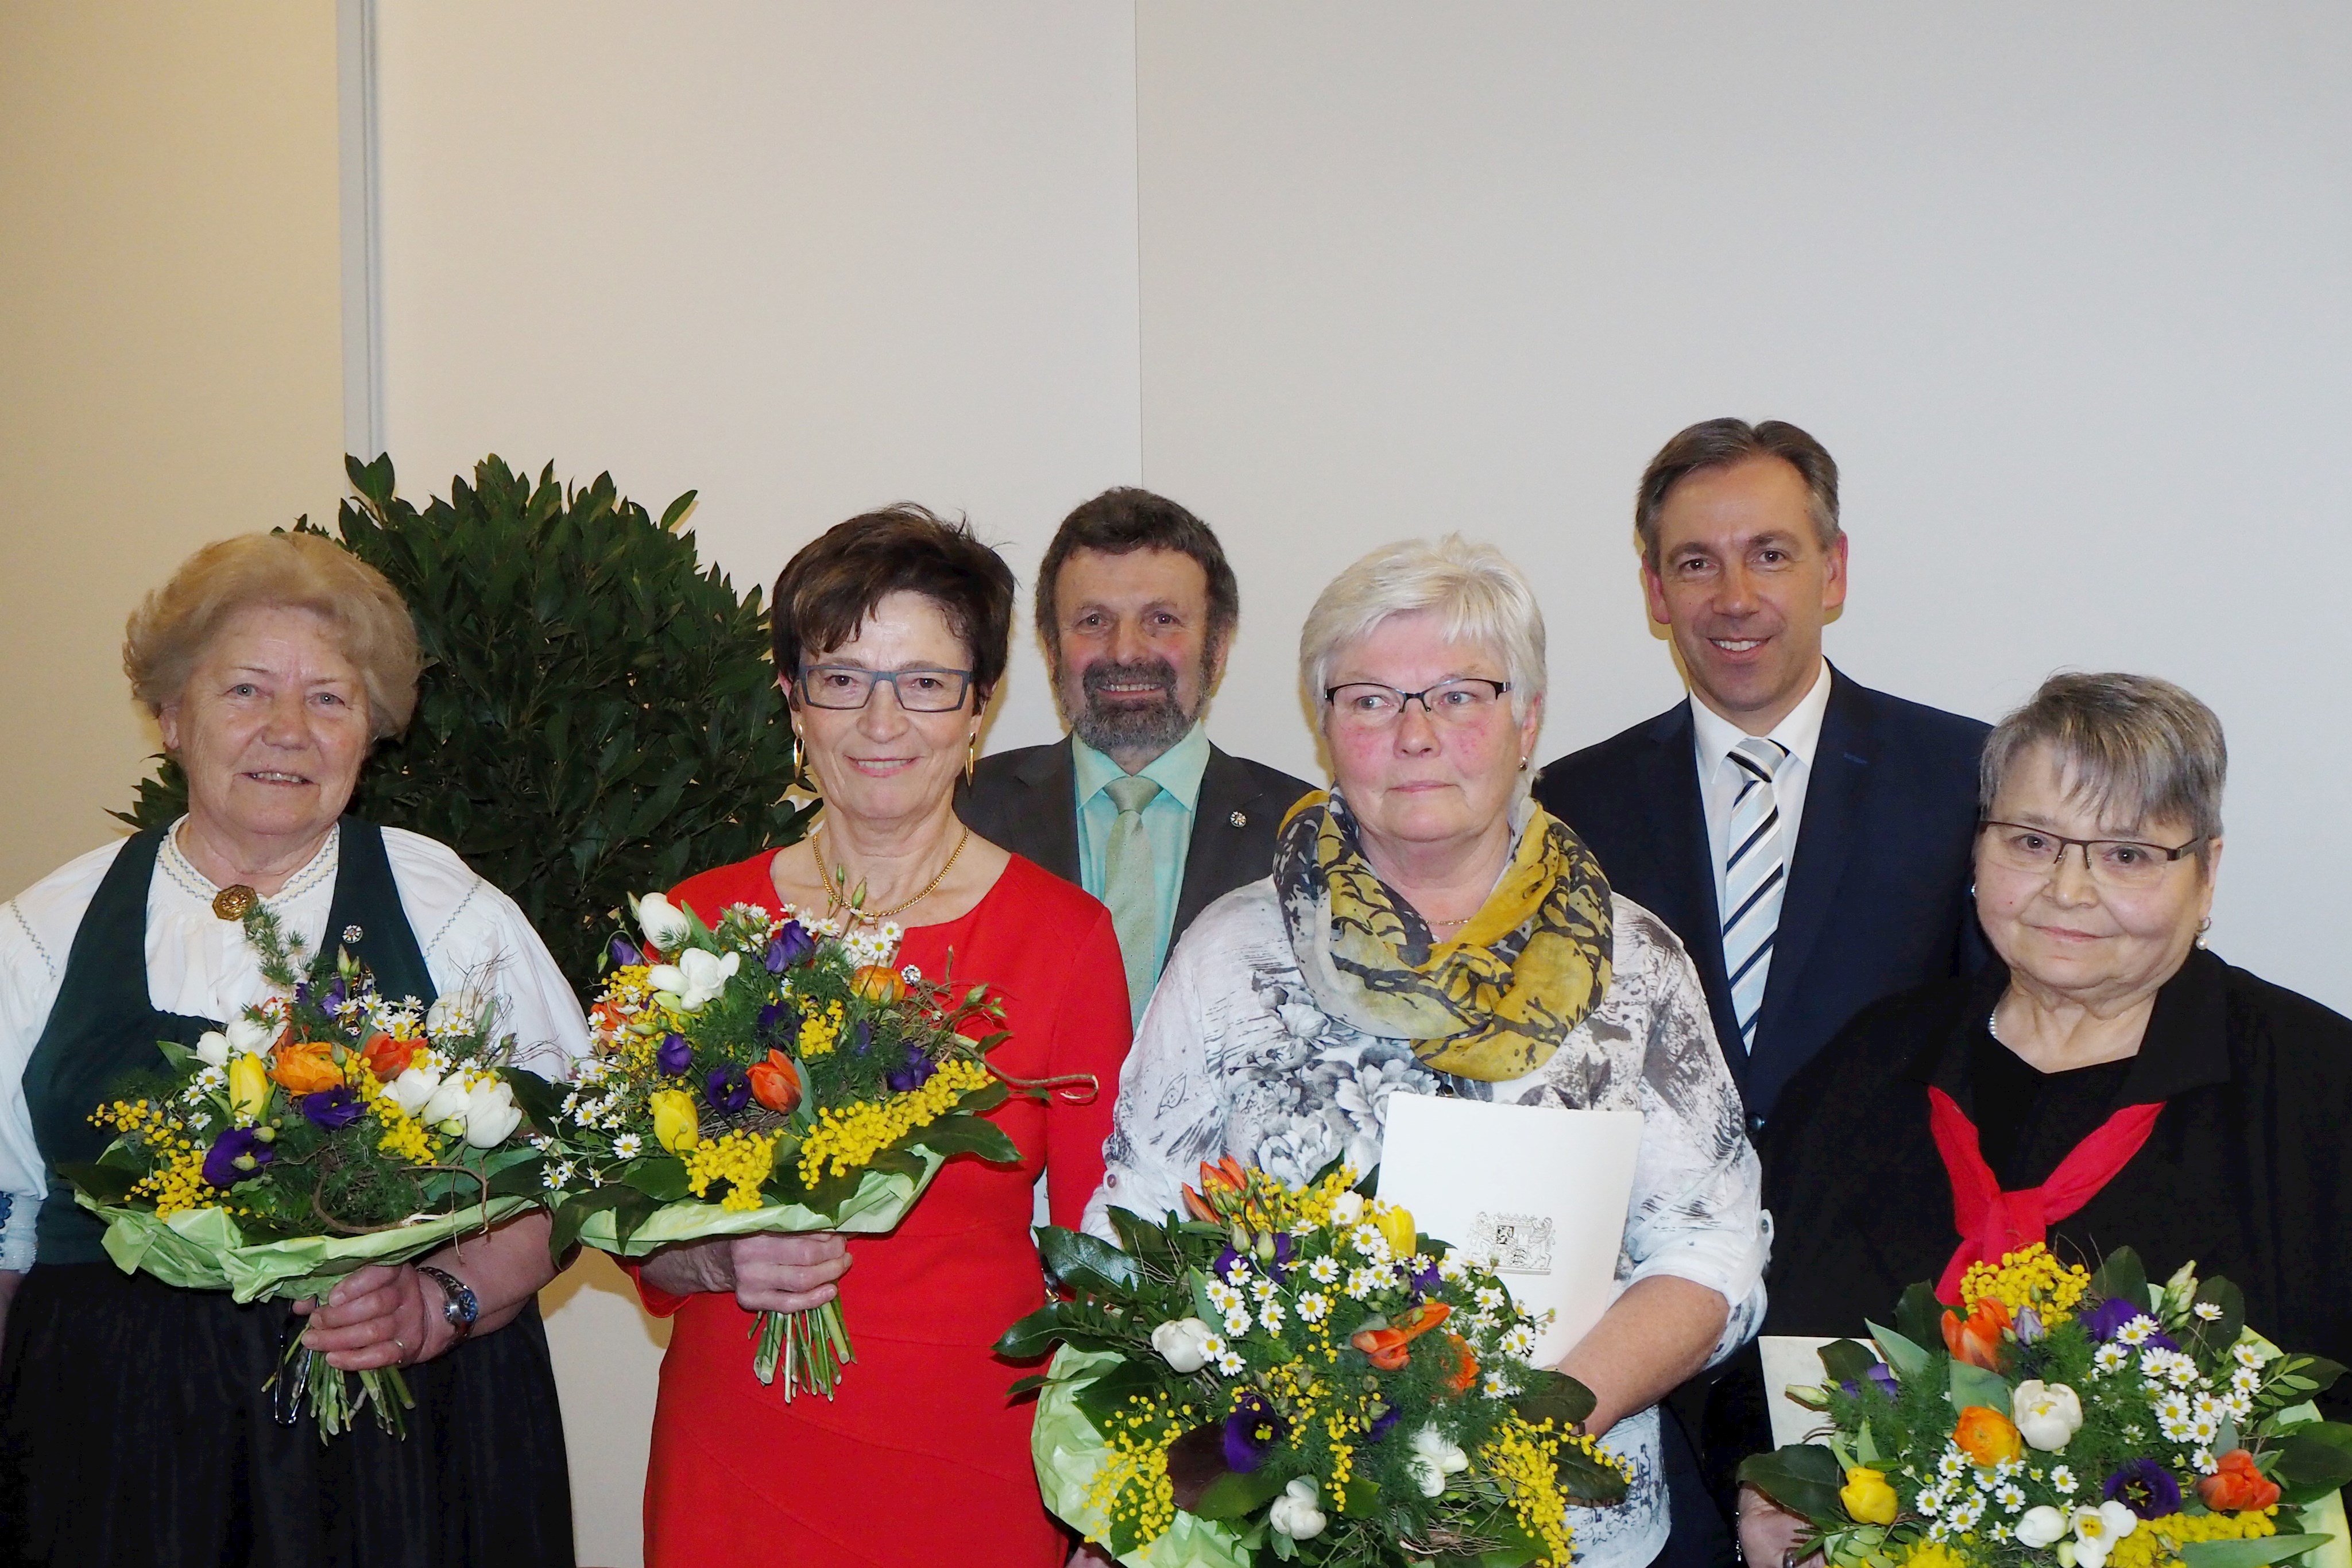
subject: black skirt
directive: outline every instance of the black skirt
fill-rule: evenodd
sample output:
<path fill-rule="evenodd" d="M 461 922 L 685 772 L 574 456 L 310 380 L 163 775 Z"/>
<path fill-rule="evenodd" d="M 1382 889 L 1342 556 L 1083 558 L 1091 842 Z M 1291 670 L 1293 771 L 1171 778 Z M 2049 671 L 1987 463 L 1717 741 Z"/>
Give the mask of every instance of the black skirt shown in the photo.
<path fill-rule="evenodd" d="M 323 1445 L 309 1414 L 291 1427 L 276 1423 L 267 1391 L 291 1310 L 280 1302 L 237 1306 L 226 1292 L 176 1289 L 105 1264 L 36 1266 L 18 1288 L 0 1355 L 0 1563 L 176 1568 L 452 1568 L 473 1564 L 569 1566 L 574 1562 L 566 1458 L 549 1352 L 535 1303 L 511 1323 L 404 1374 L 415 1400 L 404 1440 L 382 1432 L 364 1410 L 352 1429 Z"/>

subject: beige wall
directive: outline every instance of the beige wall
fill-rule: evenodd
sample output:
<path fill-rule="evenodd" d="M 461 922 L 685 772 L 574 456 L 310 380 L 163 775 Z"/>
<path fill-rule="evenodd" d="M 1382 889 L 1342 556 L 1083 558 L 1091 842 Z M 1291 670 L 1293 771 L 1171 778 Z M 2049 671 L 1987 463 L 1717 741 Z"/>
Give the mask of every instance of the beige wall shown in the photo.
<path fill-rule="evenodd" d="M 331 514 L 342 487 L 335 7 L 322 0 L 245 0 L 228 6 L 18 0 L 0 8 L 0 728 L 1 889 L 12 892 L 118 829 L 104 813 L 124 806 L 155 742 L 118 668 L 121 627 L 131 606 L 194 546 L 225 534 Z"/>

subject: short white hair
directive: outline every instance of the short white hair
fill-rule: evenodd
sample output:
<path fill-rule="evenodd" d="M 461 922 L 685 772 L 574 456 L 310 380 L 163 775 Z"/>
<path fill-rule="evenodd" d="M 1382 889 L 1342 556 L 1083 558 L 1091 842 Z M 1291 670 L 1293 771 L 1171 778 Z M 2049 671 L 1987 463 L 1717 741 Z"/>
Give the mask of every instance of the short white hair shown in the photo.
<path fill-rule="evenodd" d="M 1504 663 L 1513 716 L 1521 721 L 1547 688 L 1546 634 L 1541 610 L 1527 577 L 1497 548 L 1452 533 L 1436 540 L 1404 540 L 1378 549 L 1343 570 L 1321 592 L 1301 629 L 1299 669 L 1314 710 L 1322 713 L 1330 670 L 1342 652 L 1396 616 L 1418 613 L 1435 614 L 1449 641 L 1487 647 Z"/>

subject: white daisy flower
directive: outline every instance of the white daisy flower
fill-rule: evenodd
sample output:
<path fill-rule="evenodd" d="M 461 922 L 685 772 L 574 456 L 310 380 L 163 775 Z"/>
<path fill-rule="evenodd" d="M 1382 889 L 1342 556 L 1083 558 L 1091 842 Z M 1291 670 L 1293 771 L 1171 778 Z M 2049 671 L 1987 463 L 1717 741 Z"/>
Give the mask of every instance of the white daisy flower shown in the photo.
<path fill-rule="evenodd" d="M 1484 1378 L 1484 1390 L 1490 1397 L 1503 1399 L 1511 1397 L 1515 1391 L 1510 1383 L 1498 1372 L 1488 1372 Z"/>
<path fill-rule="evenodd" d="M 1983 1504 L 1980 1499 L 1969 1497 L 1959 1501 L 1948 1513 L 1948 1521 L 1951 1529 L 1964 1532 L 1973 1528 L 1982 1515 Z"/>
<path fill-rule="evenodd" d="M 2116 1341 L 2134 1347 L 2140 1345 L 2158 1331 L 2158 1326 L 2152 1318 L 2143 1313 L 2131 1318 L 2116 1331 L 2115 1337 Z"/>
<path fill-rule="evenodd" d="M 1967 1458 L 1956 1449 L 1948 1448 L 1937 1460 L 1937 1474 L 1946 1480 L 1958 1480 L 1967 1474 L 1970 1467 Z"/>
<path fill-rule="evenodd" d="M 1391 1260 L 1391 1250 L 1386 1239 L 1376 1227 L 1368 1222 L 1360 1225 L 1349 1233 L 1349 1240 L 1357 1251 L 1376 1264 L 1385 1264 Z"/>
<path fill-rule="evenodd" d="M 1450 1252 L 1437 1263 L 1440 1279 L 1449 1282 L 1457 1282 L 1466 1276 L 1470 1267 L 1462 1251 L 1457 1249 Z"/>
<path fill-rule="evenodd" d="M 574 1178 L 574 1166 L 568 1161 L 561 1161 L 544 1170 L 542 1180 L 548 1190 L 560 1190 L 569 1186 Z"/>
<path fill-rule="evenodd" d="M 2191 1456 L 2190 1464 L 2200 1474 L 2210 1475 L 2218 1472 L 2218 1463 L 2209 1448 L 2200 1448 Z"/>
<path fill-rule="evenodd" d="M 637 1157 L 642 1148 L 642 1143 L 638 1134 L 632 1133 L 624 1133 L 613 1141 L 613 1150 L 615 1157 L 624 1160 L 631 1160 Z"/>
<path fill-rule="evenodd" d="M 1999 1487 L 1994 1495 L 1999 1505 L 2008 1512 L 2016 1513 L 2022 1510 L 2026 1501 L 2026 1495 L 2022 1489 L 2013 1482 L 2006 1482 Z"/>
<path fill-rule="evenodd" d="M 2209 1301 L 2198 1301 L 2192 1309 L 2197 1317 L 2208 1322 L 2218 1322 L 2224 1314 L 2222 1307 L 2219 1303 Z"/>
<path fill-rule="evenodd" d="M 1320 1292 L 1310 1291 L 1299 1296 L 1296 1307 L 1302 1321 L 1310 1323 L 1319 1322 L 1325 1319 L 1329 1310 L 1328 1298 Z"/>
<path fill-rule="evenodd" d="M 2259 1368 L 2266 1359 L 2261 1351 L 2250 1343 L 2241 1342 L 2232 1347 L 2231 1355 L 2242 1368 Z"/>
<path fill-rule="evenodd" d="M 1951 1533 L 1951 1528 L 1940 1520 L 1930 1525 L 1927 1533 L 1928 1539 L 1933 1542 L 1940 1543 L 1948 1539 Z"/>
<path fill-rule="evenodd" d="M 1922 1490 L 1916 1495 L 1915 1507 L 1922 1513 L 1932 1517 L 1940 1514 L 1945 1505 L 1946 1498 L 1941 1488 L 1932 1486 Z"/>
<path fill-rule="evenodd" d="M 2126 1364 L 2129 1360 L 2129 1352 L 2126 1346 L 2112 1342 L 2099 1345 L 2093 1357 L 2095 1370 L 2100 1373 L 2113 1373 Z"/>
<path fill-rule="evenodd" d="M 1336 1282 L 1341 1271 L 1341 1266 L 1337 1260 L 1328 1255 L 1314 1258 L 1307 1266 L 1307 1273 L 1318 1283 L 1328 1284 Z"/>
<path fill-rule="evenodd" d="M 1269 1299 L 1263 1302 L 1259 1310 L 1259 1321 L 1268 1333 L 1278 1333 L 1286 1317 L 1282 1303 L 1277 1300 Z"/>
<path fill-rule="evenodd" d="M 2263 1380 L 2260 1369 L 2247 1366 L 2239 1366 L 2232 1371 L 2229 1386 L 2233 1394 L 2250 1394 L 2259 1391 Z"/>
<path fill-rule="evenodd" d="M 1239 1355 L 1227 1352 L 1217 1359 L 1216 1364 L 1220 1373 L 1228 1377 L 1238 1375 L 1245 1370 L 1245 1363 Z"/>
<path fill-rule="evenodd" d="M 1989 1534 L 1993 1541 L 2000 1543 L 2005 1543 L 2011 1539 L 2013 1532 L 2010 1526 L 2003 1522 L 1995 1522 L 1989 1528 Z"/>
<path fill-rule="evenodd" d="M 1351 1299 L 1363 1300 L 1383 1289 L 1389 1281 L 1383 1274 L 1371 1269 L 1359 1268 L 1351 1272 L 1345 1287 L 1346 1292 Z"/>
<path fill-rule="evenodd" d="M 2250 1417 L 2252 1403 L 2251 1396 L 2243 1394 L 2233 1394 L 2223 1401 L 2223 1411 L 2230 1418 L 2242 1422 Z"/>
<path fill-rule="evenodd" d="M 1507 1300 L 1507 1291 L 1492 1286 L 1480 1288 L 1475 1296 L 1476 1305 L 1482 1310 L 1492 1311 L 1500 1309 Z"/>
<path fill-rule="evenodd" d="M 1244 1299 L 1240 1291 L 1222 1280 L 1211 1280 L 1205 1284 L 1203 1294 L 1220 1312 L 1230 1312 L 1243 1305 Z"/>
<path fill-rule="evenodd" d="M 1227 1332 L 1237 1336 L 1245 1334 L 1252 1325 L 1252 1317 L 1246 1307 L 1238 1307 L 1224 1314 L 1223 1321 Z"/>
<path fill-rule="evenodd" d="M 1523 1358 L 1532 1355 L 1536 1348 L 1537 1335 L 1532 1327 L 1523 1323 L 1509 1329 L 1503 1337 L 1504 1347 L 1508 1354 Z"/>
<path fill-rule="evenodd" d="M 2048 1481 L 2053 1490 L 2063 1494 L 2071 1495 L 2078 1490 L 2079 1483 L 2069 1467 L 2062 1465 L 2052 1468 Z"/>
<path fill-rule="evenodd" d="M 1272 1281 L 1262 1276 L 1253 1278 L 1249 1287 L 1251 1294 L 1261 1303 L 1275 1297 L 1277 1289 Z"/>

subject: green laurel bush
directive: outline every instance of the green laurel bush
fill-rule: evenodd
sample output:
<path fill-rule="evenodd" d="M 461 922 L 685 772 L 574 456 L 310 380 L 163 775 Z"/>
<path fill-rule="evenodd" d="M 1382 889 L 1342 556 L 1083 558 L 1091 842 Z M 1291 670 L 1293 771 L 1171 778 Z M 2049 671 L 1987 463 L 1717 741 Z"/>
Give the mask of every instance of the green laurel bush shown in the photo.
<path fill-rule="evenodd" d="M 787 791 L 808 785 L 796 772 L 789 724 L 774 678 L 768 619 L 758 586 L 740 599 L 721 570 L 699 568 L 693 534 L 681 528 L 695 492 L 677 497 L 658 520 L 618 493 L 608 472 L 583 488 L 558 483 L 550 464 L 534 483 L 490 455 L 420 511 L 397 495 L 390 456 L 345 462 L 355 492 L 339 509 L 340 542 L 385 575 L 411 607 L 424 655 L 417 711 L 407 733 L 380 745 L 362 771 L 350 810 L 377 823 L 439 839 L 521 905 L 577 989 L 593 991 L 604 940 L 629 894 L 668 888 L 688 874 L 801 839 L 818 804 L 796 804 Z M 167 758 L 121 819 L 141 828 L 169 823 L 185 810 L 185 779 Z"/>

